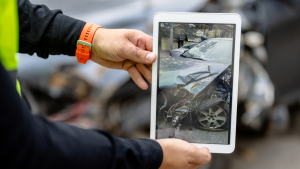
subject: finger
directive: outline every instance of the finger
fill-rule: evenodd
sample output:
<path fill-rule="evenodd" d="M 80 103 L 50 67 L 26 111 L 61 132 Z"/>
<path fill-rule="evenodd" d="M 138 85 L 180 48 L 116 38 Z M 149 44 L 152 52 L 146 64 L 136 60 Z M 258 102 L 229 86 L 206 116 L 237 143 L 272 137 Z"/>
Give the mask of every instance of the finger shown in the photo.
<path fill-rule="evenodd" d="M 128 32 L 128 36 L 129 42 L 130 40 L 133 44 L 142 49 L 152 52 L 153 46 L 153 37 L 148 35 L 143 32 L 135 30 L 131 30 L 133 31 Z"/>
<path fill-rule="evenodd" d="M 123 65 L 125 61 L 117 62 L 104 59 L 101 58 L 96 56 L 92 56 L 91 59 L 93 61 L 99 64 L 108 68 L 117 69 L 122 69 L 123 67 Z"/>
<path fill-rule="evenodd" d="M 119 51 L 118 56 L 124 59 L 128 59 L 134 61 L 138 63 L 148 64 L 152 64 L 156 59 L 156 55 L 154 53 L 147 51 L 135 46 L 135 45 L 128 41 L 129 42 L 125 42 L 121 44 L 124 45 L 117 51 Z"/>
<path fill-rule="evenodd" d="M 196 169 L 202 165 L 200 164 L 190 163 L 189 167 L 188 168 L 192 169 Z"/>
<path fill-rule="evenodd" d="M 209 162 L 210 162 L 211 158 L 211 154 L 209 152 L 208 148 L 205 147 L 201 148 L 195 148 L 197 149 L 192 152 L 192 157 L 190 161 L 192 163 L 201 164 L 199 165 L 205 164 Z"/>
<path fill-rule="evenodd" d="M 147 83 L 145 81 L 140 73 L 135 66 L 131 66 L 128 70 L 129 75 L 131 76 L 133 80 L 141 89 L 146 90 L 148 87 Z"/>
<path fill-rule="evenodd" d="M 145 77 L 145 79 L 151 83 L 152 83 L 152 70 L 147 66 L 143 64 L 138 64 L 140 63 L 136 64 L 136 67 L 141 74 Z"/>
<path fill-rule="evenodd" d="M 153 51 L 153 37 L 149 36 L 148 37 L 146 40 L 146 50 L 151 51 Z"/>
<path fill-rule="evenodd" d="M 140 60 L 130 59 L 140 63 L 146 63 L 146 64 L 150 62 L 150 64 L 154 62 L 156 59 L 156 55 L 154 53 L 155 57 L 155 58 L 150 58 L 153 56 L 149 56 L 148 58 L 149 60 L 145 62 L 143 60 L 145 60 L 145 56 L 148 56 L 145 54 L 149 54 L 147 53 L 152 52 L 153 43 L 153 39 L 152 37 L 148 35 L 143 32 L 135 30 L 131 30 L 133 31 L 128 31 L 127 35 L 128 40 L 135 46 L 138 48 L 136 49 L 140 49 L 145 52 L 144 53 L 138 50 L 136 50 L 137 53 L 141 53 L 143 55 L 137 57 L 142 57 L 142 60 Z M 131 58 L 127 58 L 125 59 L 129 59 Z"/>
<path fill-rule="evenodd" d="M 145 39 L 142 35 L 139 35 L 137 39 L 137 43 L 136 46 L 143 50 L 146 50 L 146 46 Z"/>
<path fill-rule="evenodd" d="M 152 69 L 152 64 L 146 64 L 146 65 Z"/>
<path fill-rule="evenodd" d="M 128 59 L 124 61 L 122 69 L 128 71 L 129 68 L 136 65 L 136 62 L 135 62 L 131 60 L 128 60 Z"/>

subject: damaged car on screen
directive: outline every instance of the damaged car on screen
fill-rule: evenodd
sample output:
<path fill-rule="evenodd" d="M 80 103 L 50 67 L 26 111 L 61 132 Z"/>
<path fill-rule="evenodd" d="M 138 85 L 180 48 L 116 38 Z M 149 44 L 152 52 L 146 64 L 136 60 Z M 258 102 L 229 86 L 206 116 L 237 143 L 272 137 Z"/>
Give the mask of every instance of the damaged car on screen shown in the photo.
<path fill-rule="evenodd" d="M 171 122 L 173 126 L 178 128 L 183 125 L 192 125 L 197 128 L 212 131 L 221 131 L 228 130 L 230 122 L 230 105 L 232 85 L 232 47 L 233 43 L 232 39 L 222 38 L 216 38 L 204 41 L 195 46 L 179 56 L 170 58 L 161 58 L 160 62 L 158 100 L 158 113 L 165 123 Z"/>

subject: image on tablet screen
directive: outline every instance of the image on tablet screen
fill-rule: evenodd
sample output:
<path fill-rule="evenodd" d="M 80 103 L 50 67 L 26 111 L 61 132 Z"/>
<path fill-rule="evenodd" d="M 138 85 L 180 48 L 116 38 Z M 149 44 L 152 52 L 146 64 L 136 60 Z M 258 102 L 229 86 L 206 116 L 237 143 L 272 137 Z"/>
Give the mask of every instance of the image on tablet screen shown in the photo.
<path fill-rule="evenodd" d="M 191 143 L 214 144 L 230 144 L 230 138 L 231 110 L 233 72 L 235 24 L 217 24 L 181 23 L 159 22 L 159 33 L 158 72 L 156 130 L 156 139 L 169 138 L 175 138 L 182 139 Z"/>

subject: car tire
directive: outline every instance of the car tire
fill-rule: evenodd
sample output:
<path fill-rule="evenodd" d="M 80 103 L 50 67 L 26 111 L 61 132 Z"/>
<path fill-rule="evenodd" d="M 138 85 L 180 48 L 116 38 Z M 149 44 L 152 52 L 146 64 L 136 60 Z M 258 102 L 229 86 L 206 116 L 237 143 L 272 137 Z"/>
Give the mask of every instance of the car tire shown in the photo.
<path fill-rule="evenodd" d="M 203 130 L 218 132 L 219 131 L 225 131 L 229 129 L 230 127 L 230 122 L 231 118 L 229 111 L 229 107 L 227 103 L 221 99 L 219 98 L 211 98 L 213 99 L 208 99 L 201 104 L 198 108 L 196 112 L 196 122 L 194 123 L 194 127 Z M 221 127 L 214 127 L 212 126 L 217 124 L 221 125 L 219 126 Z"/>

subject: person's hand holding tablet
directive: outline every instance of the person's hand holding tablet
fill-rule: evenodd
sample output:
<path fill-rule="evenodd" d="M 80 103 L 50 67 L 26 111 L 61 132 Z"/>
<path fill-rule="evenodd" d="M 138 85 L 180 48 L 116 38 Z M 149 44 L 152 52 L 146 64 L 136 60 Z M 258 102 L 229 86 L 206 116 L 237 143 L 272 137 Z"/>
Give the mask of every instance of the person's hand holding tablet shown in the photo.
<path fill-rule="evenodd" d="M 210 162 L 211 158 L 211 154 L 210 154 L 208 149 L 204 147 L 199 149 L 194 145 L 182 140 L 178 139 L 158 139 L 160 140 L 156 140 L 161 146 L 163 150 L 163 160 L 160 169 L 195 169 L 202 165 L 207 163 Z"/>
<path fill-rule="evenodd" d="M 93 40 L 92 47 L 91 60 L 103 66 L 114 69 L 122 69 L 128 72 L 134 81 L 141 89 L 146 90 L 148 86 L 144 79 L 148 80 L 151 84 L 152 72 L 150 67 L 152 63 L 156 60 L 156 55 L 152 52 L 153 38 L 143 32 L 137 30 L 123 29 L 106 29 L 102 28 L 97 30 Z"/>

